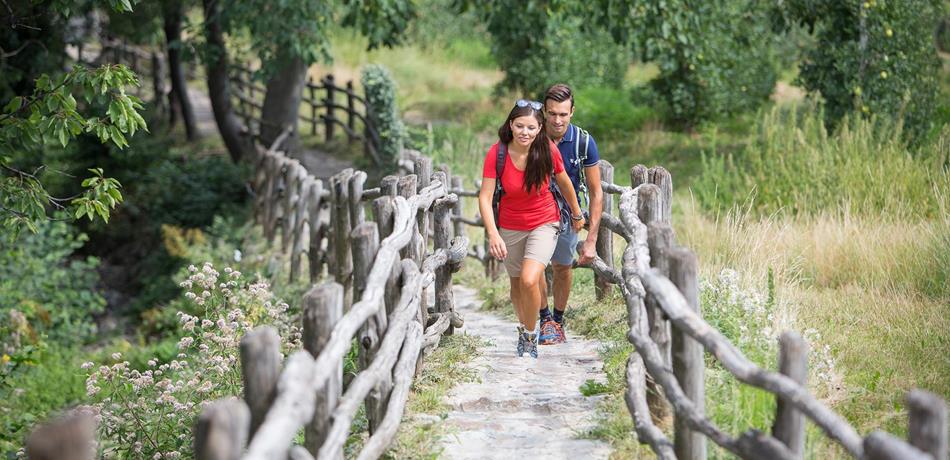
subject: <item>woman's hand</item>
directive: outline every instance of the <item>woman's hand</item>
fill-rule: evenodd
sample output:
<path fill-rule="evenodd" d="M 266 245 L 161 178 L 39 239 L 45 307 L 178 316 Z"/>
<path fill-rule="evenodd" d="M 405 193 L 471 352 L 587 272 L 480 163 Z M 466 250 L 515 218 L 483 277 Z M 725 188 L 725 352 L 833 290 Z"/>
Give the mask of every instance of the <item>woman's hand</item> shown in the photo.
<path fill-rule="evenodd" d="M 586 221 L 583 216 L 583 214 L 580 214 L 580 220 L 574 219 L 572 215 L 572 227 L 575 233 L 579 232 L 583 227 L 585 225 Z"/>
<path fill-rule="evenodd" d="M 492 256 L 500 260 L 504 260 L 507 256 L 507 249 L 505 244 L 499 234 L 495 233 L 494 235 L 489 235 L 489 251 Z"/>

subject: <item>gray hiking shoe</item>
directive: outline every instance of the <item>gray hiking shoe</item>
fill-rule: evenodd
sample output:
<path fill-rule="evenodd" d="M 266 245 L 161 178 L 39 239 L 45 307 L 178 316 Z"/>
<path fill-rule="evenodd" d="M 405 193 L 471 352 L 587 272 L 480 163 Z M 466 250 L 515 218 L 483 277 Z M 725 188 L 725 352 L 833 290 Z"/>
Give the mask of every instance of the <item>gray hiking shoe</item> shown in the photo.
<path fill-rule="evenodd" d="M 524 340 L 524 352 L 528 353 L 530 357 L 534 358 L 538 358 L 538 333 L 523 333 Z"/>
<path fill-rule="evenodd" d="M 518 336 L 518 340 L 517 344 L 516 353 L 518 357 L 523 357 L 526 350 L 526 334 L 522 325 L 517 327 Z"/>

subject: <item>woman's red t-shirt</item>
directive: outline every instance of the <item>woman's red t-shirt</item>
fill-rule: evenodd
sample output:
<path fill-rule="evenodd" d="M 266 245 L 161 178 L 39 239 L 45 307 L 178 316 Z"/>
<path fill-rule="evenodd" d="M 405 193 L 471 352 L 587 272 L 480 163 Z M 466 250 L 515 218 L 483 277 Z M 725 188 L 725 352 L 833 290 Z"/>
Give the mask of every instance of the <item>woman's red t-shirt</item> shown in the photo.
<path fill-rule="evenodd" d="M 545 224 L 559 221 L 559 214 L 554 198 L 549 189 L 549 178 L 539 189 L 532 189 L 531 193 L 524 191 L 524 171 L 517 169 L 512 162 L 510 155 L 505 155 L 506 161 L 502 176 L 502 187 L 505 193 L 499 205 L 499 222 L 495 223 L 500 227 L 511 230 L 528 231 Z M 495 143 L 488 151 L 484 161 L 483 178 L 496 178 L 496 165 L 499 143 Z M 551 141 L 550 148 L 555 174 L 559 174 L 565 170 L 562 158 L 556 145 Z"/>

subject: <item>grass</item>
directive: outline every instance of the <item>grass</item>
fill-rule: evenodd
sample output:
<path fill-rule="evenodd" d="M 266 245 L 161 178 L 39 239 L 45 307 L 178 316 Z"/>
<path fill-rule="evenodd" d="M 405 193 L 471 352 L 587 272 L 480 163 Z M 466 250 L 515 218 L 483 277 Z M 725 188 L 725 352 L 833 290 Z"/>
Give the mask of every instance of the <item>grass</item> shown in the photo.
<path fill-rule="evenodd" d="M 802 331 L 812 346 L 810 388 L 826 403 L 849 420 L 862 435 L 880 428 L 903 436 L 907 427 L 903 399 L 909 388 L 920 387 L 950 398 L 950 367 L 944 357 L 950 350 L 947 306 L 950 302 L 950 243 L 945 178 L 938 165 L 946 144 L 932 144 L 931 150 L 912 153 L 879 125 L 855 123 L 838 133 L 824 132 L 814 108 L 786 97 L 773 109 L 701 126 L 690 132 L 674 132 L 653 119 L 623 136 L 596 136 L 604 158 L 614 163 L 618 183 L 630 183 L 625 173 L 633 164 L 662 165 L 671 171 L 676 185 L 673 220 L 678 242 L 699 255 L 706 318 L 727 330 L 749 358 L 767 368 L 774 368 L 777 344 L 760 330 L 769 327 L 772 338 L 787 327 Z M 625 339 L 627 312 L 617 296 L 595 302 L 589 270 L 578 270 L 568 320 L 570 329 L 601 341 L 607 382 L 594 436 L 612 443 L 615 458 L 652 458 L 650 451 L 637 443 L 623 398 L 625 362 L 632 349 Z M 486 81 L 479 96 L 454 83 L 443 94 L 426 96 L 429 101 L 456 100 L 466 108 L 450 117 L 440 104 L 403 103 L 421 109 L 421 121 L 432 121 L 432 134 L 419 132 L 418 139 L 432 138 L 430 155 L 467 178 L 466 188 L 479 176 L 484 152 L 494 139 L 494 123 L 503 117 Z M 711 361 L 707 367 L 707 412 L 717 424 L 735 435 L 751 427 L 768 431 L 774 411 L 774 397 L 739 383 Z M 480 290 L 488 308 L 511 316 L 506 282 L 490 283 L 471 261 L 455 279 Z M 722 288 L 724 271 L 735 274 L 730 288 L 762 308 L 758 316 L 749 316 L 741 305 L 714 294 L 716 286 Z M 838 457 L 842 452 L 812 426 L 808 432 L 808 458 Z M 421 93 L 437 87 L 396 72 L 402 100 L 419 102 Z M 642 86 L 656 70 L 647 66 L 630 66 L 627 91 Z M 432 62 L 431 73 L 445 75 L 457 65 L 443 67 L 438 56 Z M 465 215 L 475 215 L 474 200 L 464 200 Z M 473 243 L 481 241 L 481 231 L 468 230 Z M 713 457 L 727 456 L 723 451 L 710 447 Z M 750 328 L 759 330 L 757 341 L 751 339 Z M 824 175 L 817 179 L 809 172 L 818 170 Z M 768 184 L 771 196 L 760 189 Z"/>
<path fill-rule="evenodd" d="M 469 335 L 463 333 L 443 337 L 438 348 L 431 354 L 427 356 L 422 371 L 414 380 L 406 411 L 394 442 L 385 455 L 387 459 L 437 459 L 440 453 L 439 439 L 447 434 L 440 422 L 447 416 L 449 407 L 443 402 L 449 392 L 456 384 L 474 381 L 477 377 L 475 370 L 467 368 L 463 364 L 478 356 L 478 348 L 483 346 L 484 339 Z"/>

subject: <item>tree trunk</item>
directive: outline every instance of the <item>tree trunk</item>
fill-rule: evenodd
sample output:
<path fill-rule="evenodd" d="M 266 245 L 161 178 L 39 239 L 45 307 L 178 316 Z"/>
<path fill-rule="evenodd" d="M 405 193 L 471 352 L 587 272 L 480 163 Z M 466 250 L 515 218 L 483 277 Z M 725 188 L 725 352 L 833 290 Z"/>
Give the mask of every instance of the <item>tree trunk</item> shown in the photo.
<path fill-rule="evenodd" d="M 177 117 L 180 113 L 185 126 L 186 136 L 189 141 L 196 139 L 198 134 L 194 111 L 188 95 L 187 85 L 181 60 L 181 51 L 179 46 L 181 39 L 181 26 L 183 14 L 183 7 L 180 0 L 170 0 L 163 3 L 164 30 L 166 41 L 170 81 L 171 79 L 171 91 L 169 95 L 169 103 L 170 125 L 174 126 Z"/>
<path fill-rule="evenodd" d="M 281 150 L 293 151 L 296 147 L 298 137 L 297 132 L 299 106 L 301 102 L 302 90 L 306 79 L 307 65 L 298 57 L 286 57 L 278 62 L 286 63 L 267 81 L 266 90 L 262 111 L 261 136 L 261 143 L 269 147 L 288 126 L 292 127 L 292 134 L 284 143 Z"/>
<path fill-rule="evenodd" d="M 212 54 L 206 62 L 207 83 L 211 102 L 217 126 L 233 161 L 238 162 L 244 157 L 250 157 L 253 145 L 242 135 L 242 126 L 234 112 L 230 97 L 227 51 L 220 22 L 220 6 L 217 0 L 203 0 L 206 39 Z"/>

